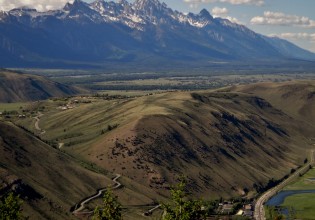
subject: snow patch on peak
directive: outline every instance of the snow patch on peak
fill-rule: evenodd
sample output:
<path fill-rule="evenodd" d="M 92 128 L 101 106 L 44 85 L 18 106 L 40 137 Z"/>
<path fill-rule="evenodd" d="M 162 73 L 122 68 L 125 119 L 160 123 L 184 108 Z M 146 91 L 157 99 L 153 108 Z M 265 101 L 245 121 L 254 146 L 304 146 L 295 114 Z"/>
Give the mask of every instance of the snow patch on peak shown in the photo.
<path fill-rule="evenodd" d="M 190 25 L 198 28 L 202 28 L 208 25 L 210 23 L 207 21 L 201 21 L 190 19 L 188 19 L 188 21 Z"/>
<path fill-rule="evenodd" d="M 145 24 L 144 20 L 140 17 L 136 15 L 127 15 L 127 19 L 128 18 L 132 21 L 136 23 L 138 23 Z"/>

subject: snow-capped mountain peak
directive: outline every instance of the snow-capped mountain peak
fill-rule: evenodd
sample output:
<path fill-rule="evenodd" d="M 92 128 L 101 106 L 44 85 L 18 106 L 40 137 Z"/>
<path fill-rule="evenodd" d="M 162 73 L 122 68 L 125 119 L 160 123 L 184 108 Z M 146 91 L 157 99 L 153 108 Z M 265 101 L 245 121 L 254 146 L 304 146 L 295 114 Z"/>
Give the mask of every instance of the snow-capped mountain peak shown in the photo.
<path fill-rule="evenodd" d="M 132 5 L 133 9 L 138 12 L 137 13 L 145 15 L 152 17 L 161 17 L 165 15 L 169 15 L 167 14 L 173 10 L 171 10 L 169 9 L 165 3 L 162 3 L 157 0 L 136 0 Z"/>
<path fill-rule="evenodd" d="M 157 60 L 163 59 L 188 60 L 207 60 L 212 59 L 216 60 L 265 59 L 275 59 L 279 57 L 289 57 L 289 52 L 299 50 L 282 42 L 284 46 L 280 47 L 275 44 L 279 41 L 270 41 L 266 38 L 252 31 L 246 27 L 221 18 L 213 18 L 207 10 L 203 9 L 197 14 L 190 13 L 186 14 L 173 10 L 157 0 L 137 0 L 133 3 L 123 0 L 116 1 L 98 0 L 91 3 L 87 3 L 81 0 L 76 0 L 72 3 L 67 3 L 62 10 L 54 10 L 46 12 L 39 12 L 33 9 L 22 8 L 0 13 L 0 50 L 4 57 L 12 57 L 17 60 L 30 58 L 30 63 L 39 58 L 43 60 L 53 60 L 80 61 L 86 62 L 110 60 L 114 59 L 131 61 L 135 59 L 141 60 L 150 57 Z M 311 53 L 299 51 L 299 58 L 305 58 L 312 57 Z M 23 32 L 23 38 L 19 37 Z M 292 53 L 292 57 L 297 53 Z"/>

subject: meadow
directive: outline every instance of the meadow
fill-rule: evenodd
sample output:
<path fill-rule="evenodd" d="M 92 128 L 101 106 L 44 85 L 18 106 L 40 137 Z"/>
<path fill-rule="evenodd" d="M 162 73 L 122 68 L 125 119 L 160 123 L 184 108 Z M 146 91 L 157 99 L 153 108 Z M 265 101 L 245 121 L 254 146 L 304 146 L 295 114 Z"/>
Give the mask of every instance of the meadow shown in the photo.
<path fill-rule="evenodd" d="M 295 217 L 299 219 L 315 219 L 315 198 L 314 193 L 306 193 L 304 194 L 298 194 L 287 197 L 282 205 L 282 206 L 287 207 L 292 207 L 295 211 Z M 292 184 L 291 184 L 284 189 L 289 190 L 311 190 L 315 189 L 315 169 L 313 168 L 308 172 L 297 180 L 297 181 Z"/>
<path fill-rule="evenodd" d="M 298 194 L 291 196 L 287 197 L 282 205 L 282 206 L 287 207 L 292 207 L 294 211 L 294 215 L 296 219 L 305 219 L 309 220 L 311 219 L 315 219 L 315 208 L 314 210 L 315 204 L 315 197 L 313 193 L 310 193 L 306 194 Z"/>
<path fill-rule="evenodd" d="M 11 111 L 17 111 L 23 108 L 29 104 L 30 103 L 0 103 L 0 112 Z"/>
<path fill-rule="evenodd" d="M 298 179 L 293 183 L 287 186 L 284 190 L 315 190 L 315 168 L 311 169 L 305 174 Z"/>
<path fill-rule="evenodd" d="M 281 82 L 295 80 L 303 80 L 315 79 L 315 72 L 295 72 L 289 69 L 283 69 L 268 70 L 264 71 L 264 69 L 256 70 L 251 69 L 249 70 L 238 69 L 240 70 L 225 68 L 221 69 L 215 68 L 207 69 L 178 70 L 164 71 L 137 71 L 137 70 L 125 72 L 121 71 L 105 71 L 89 69 L 84 70 L 58 69 L 17 69 L 20 71 L 30 73 L 47 77 L 54 81 L 61 83 L 85 88 L 97 93 L 104 92 L 109 93 L 130 94 L 145 95 L 157 91 L 180 90 L 196 90 L 211 89 L 234 85 L 246 84 L 262 82 Z"/>
<path fill-rule="evenodd" d="M 287 210 L 282 212 L 287 213 L 289 209 L 291 217 L 294 217 L 294 219 L 299 219 L 306 220 L 315 219 L 315 198 L 314 193 L 296 193 L 285 198 L 283 203 L 280 206 L 280 210 Z M 284 188 L 285 191 L 290 191 L 295 190 L 293 191 L 311 190 L 315 190 L 315 169 L 313 168 L 309 170 L 309 171 L 292 183 Z M 269 215 L 266 210 L 267 220 Z"/>

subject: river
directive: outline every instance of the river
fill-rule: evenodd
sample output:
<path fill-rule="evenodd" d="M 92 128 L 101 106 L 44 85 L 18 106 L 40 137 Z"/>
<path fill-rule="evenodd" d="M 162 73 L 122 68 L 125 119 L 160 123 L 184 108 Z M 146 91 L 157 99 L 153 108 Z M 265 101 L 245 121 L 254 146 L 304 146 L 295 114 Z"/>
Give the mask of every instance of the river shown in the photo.
<path fill-rule="evenodd" d="M 281 206 L 283 204 L 286 197 L 298 194 L 313 193 L 315 194 L 315 190 L 285 190 L 287 191 L 282 191 L 277 194 L 266 202 L 266 205 L 271 206 Z"/>

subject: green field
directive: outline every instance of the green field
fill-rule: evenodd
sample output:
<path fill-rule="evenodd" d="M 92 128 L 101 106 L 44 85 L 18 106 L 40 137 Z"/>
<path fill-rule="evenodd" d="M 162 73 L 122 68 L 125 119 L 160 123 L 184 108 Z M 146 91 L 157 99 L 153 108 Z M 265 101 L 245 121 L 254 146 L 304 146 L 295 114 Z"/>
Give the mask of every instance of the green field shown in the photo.
<path fill-rule="evenodd" d="M 286 197 L 284 203 L 280 204 L 282 208 L 287 209 L 285 208 L 293 209 L 295 219 L 301 219 L 306 220 L 315 219 L 315 198 L 314 193 L 304 193 L 302 194 L 298 194 Z M 311 169 L 305 174 L 297 179 L 296 181 L 284 188 L 284 190 L 315 190 L 315 168 Z M 267 211 L 266 213 L 267 217 L 269 216 Z"/>
<path fill-rule="evenodd" d="M 287 197 L 282 205 L 282 206 L 287 207 L 292 207 L 295 211 L 295 218 L 302 219 L 315 219 L 315 197 L 313 193 L 305 193 L 307 194 L 302 194 L 294 195 Z M 285 189 L 288 190 L 310 190 L 315 189 L 315 169 L 313 168 L 300 178 L 292 184 L 286 187 Z"/>
<path fill-rule="evenodd" d="M 315 219 L 315 197 L 313 193 L 308 193 L 306 194 L 300 194 L 287 197 L 282 205 L 282 206 L 287 207 L 293 207 L 295 212 L 295 218 L 300 219 Z"/>
<path fill-rule="evenodd" d="M 0 103 L 0 112 L 9 111 L 16 111 L 22 108 L 23 108 L 29 104 L 27 103 Z"/>
<path fill-rule="evenodd" d="M 310 179 L 315 178 L 315 170 L 314 168 L 310 170 L 304 175 L 291 184 L 284 188 L 286 189 L 283 190 L 310 190 L 315 189 L 315 179 L 313 180 Z"/>

